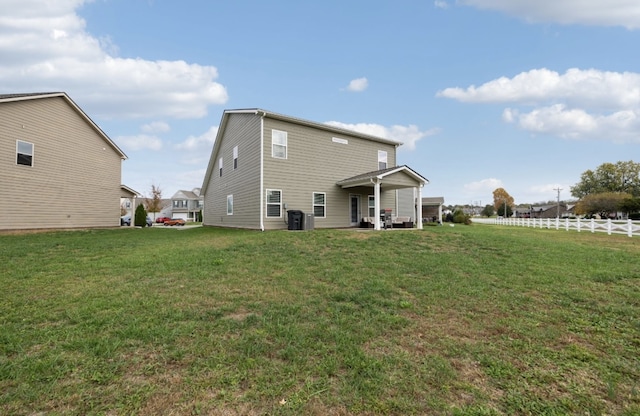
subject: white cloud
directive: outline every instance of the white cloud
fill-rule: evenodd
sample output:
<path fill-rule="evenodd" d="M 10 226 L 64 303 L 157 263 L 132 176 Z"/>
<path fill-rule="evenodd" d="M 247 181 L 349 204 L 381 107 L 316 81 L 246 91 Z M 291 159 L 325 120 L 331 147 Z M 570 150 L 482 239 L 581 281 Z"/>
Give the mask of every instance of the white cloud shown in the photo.
<path fill-rule="evenodd" d="M 163 146 L 162 140 L 158 137 L 151 135 L 141 134 L 134 136 L 120 136 L 116 138 L 116 142 L 122 145 L 125 149 L 135 151 L 141 150 L 148 149 L 156 151 L 160 150 Z"/>
<path fill-rule="evenodd" d="M 418 141 L 426 137 L 437 134 L 440 130 L 435 128 L 425 131 L 420 131 L 417 126 L 413 125 L 405 126 L 396 125 L 389 127 L 376 124 L 361 123 L 353 124 L 349 124 L 336 121 L 329 121 L 324 124 L 353 131 L 373 136 L 401 142 L 404 145 L 399 150 L 415 150 Z"/>
<path fill-rule="evenodd" d="M 443 0 L 436 0 L 434 1 L 434 5 L 436 8 L 445 9 L 449 7 L 449 6 L 447 2 Z"/>
<path fill-rule="evenodd" d="M 484 83 L 478 87 L 472 86 L 465 88 L 448 88 L 437 93 L 439 97 L 451 98 L 462 102 L 477 103 L 510 103 L 524 107 L 533 107 L 533 110 L 509 107 L 503 111 L 502 117 L 505 122 L 518 124 L 521 128 L 536 133 L 551 134 L 562 138 L 611 140 L 617 142 L 640 142 L 640 74 L 628 72 L 619 73 L 609 71 L 570 69 L 563 74 L 543 68 L 521 73 L 511 78 L 503 77 Z"/>
<path fill-rule="evenodd" d="M 218 126 L 213 126 L 203 134 L 199 136 L 190 136 L 183 142 L 177 145 L 176 144 L 176 148 L 183 150 L 194 151 L 202 151 L 206 150 L 211 151 L 214 142 L 218 131 Z M 208 158 L 209 153 L 205 154 Z"/>
<path fill-rule="evenodd" d="M 504 186 L 502 181 L 498 179 L 494 178 L 489 178 L 478 181 L 469 183 L 464 185 L 464 190 L 473 193 L 483 193 L 492 192 L 496 189 Z"/>
<path fill-rule="evenodd" d="M 576 24 L 606 26 L 621 26 L 631 29 L 640 29 L 640 2 L 633 0 L 538 0 L 534 1 L 528 0 L 458 0 L 458 3 L 484 9 L 497 10 L 526 20 L 530 22 L 551 22 L 563 24 Z"/>
<path fill-rule="evenodd" d="M 546 103 L 553 100 L 561 99 L 571 104 L 577 104 L 600 108 L 622 108 L 632 106 L 640 106 L 640 74 L 629 72 L 620 73 L 593 69 L 583 70 L 575 68 L 569 69 L 563 74 L 543 68 L 521 73 L 512 78 L 502 77 L 483 84 L 479 87 L 473 85 L 467 88 L 448 88 L 437 93 L 439 97 L 451 98 L 464 102 L 495 103 L 507 102 L 530 103 Z"/>
<path fill-rule="evenodd" d="M 165 133 L 169 131 L 170 131 L 170 126 L 166 122 L 156 121 L 157 122 L 152 122 L 148 124 L 142 125 L 141 130 L 145 133 Z"/>
<path fill-rule="evenodd" d="M 225 87 L 214 80 L 219 76 L 215 67 L 187 63 L 183 61 L 151 61 L 140 58 L 122 58 L 115 55 L 117 48 L 108 38 L 97 39 L 85 31 L 85 22 L 75 11 L 88 1 L 82 0 L 61 0 L 44 4 L 38 0 L 3 0 L 3 13 L 0 19 L 0 54 L 2 61 L 0 68 L 0 89 L 9 92 L 48 91 L 64 91 L 93 115 L 107 118 L 124 117 L 130 118 L 163 116 L 181 118 L 193 118 L 206 116 L 208 105 L 225 103 L 228 97 Z"/>
<path fill-rule="evenodd" d="M 352 80 L 349 84 L 347 88 L 348 91 L 355 92 L 361 92 L 367 89 L 368 87 L 368 82 L 367 78 L 362 77 L 364 78 L 360 78 Z"/>

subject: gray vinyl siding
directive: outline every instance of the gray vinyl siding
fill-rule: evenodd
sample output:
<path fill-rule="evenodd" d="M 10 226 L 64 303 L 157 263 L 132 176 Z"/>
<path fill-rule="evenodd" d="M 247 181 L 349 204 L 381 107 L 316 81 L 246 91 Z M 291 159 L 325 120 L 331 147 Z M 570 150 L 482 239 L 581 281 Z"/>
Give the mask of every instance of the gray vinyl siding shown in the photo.
<path fill-rule="evenodd" d="M 343 189 L 335 184 L 340 180 L 364 173 L 378 170 L 378 150 L 385 150 L 388 154 L 388 166 L 396 166 L 396 151 L 394 145 L 365 139 L 347 134 L 339 134 L 313 127 L 294 124 L 266 117 L 264 124 L 264 189 L 282 189 L 283 202 L 287 204 L 287 210 L 300 210 L 306 213 L 313 213 L 313 192 L 326 192 L 326 218 L 315 218 L 315 228 L 334 228 L 350 226 L 350 194 L 361 194 L 362 216 L 366 216 L 367 196 L 373 194 L 373 189 Z M 287 159 L 278 159 L 271 156 L 271 137 L 273 129 L 287 132 Z M 391 208 L 395 210 L 395 191 L 383 191 L 381 195 L 381 208 Z M 285 228 L 284 219 L 264 218 L 265 229 Z M 348 144 L 336 143 L 332 141 L 333 136 L 348 141 Z"/>
<path fill-rule="evenodd" d="M 260 229 L 260 117 L 254 114 L 229 114 L 227 124 L 223 136 L 218 138 L 221 142 L 216 154 L 212 156 L 213 168 L 209 182 L 206 184 L 204 206 L 204 225 L 213 226 L 235 227 Z M 233 215 L 227 215 L 227 195 L 233 195 Z M 233 150 L 234 146 L 238 146 L 238 168 L 233 170 Z M 219 175 L 219 158 L 223 157 L 223 176 Z"/>
<path fill-rule="evenodd" d="M 415 188 L 403 188 L 397 190 L 398 202 L 398 216 L 410 216 L 414 222 L 416 219 L 416 211 L 415 207 L 416 203 L 416 192 Z"/>
<path fill-rule="evenodd" d="M 1 214 L 0 229 L 78 228 L 119 226 L 121 182 L 121 157 L 63 97 L 54 97 L 13 102 L 0 103 L 0 210 Z M 16 139 L 34 144 L 33 166 L 16 165 Z"/>

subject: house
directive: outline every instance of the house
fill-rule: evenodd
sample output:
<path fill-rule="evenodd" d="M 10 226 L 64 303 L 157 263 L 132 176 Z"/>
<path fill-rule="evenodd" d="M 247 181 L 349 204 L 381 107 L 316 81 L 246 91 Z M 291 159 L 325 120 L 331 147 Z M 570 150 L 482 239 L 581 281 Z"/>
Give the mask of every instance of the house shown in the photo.
<path fill-rule="evenodd" d="M 120 197 L 132 198 L 135 192 L 121 185 L 121 162 L 127 158 L 121 149 L 63 92 L 49 93 L 9 94 L 0 95 L 0 194 L 1 230 L 24 229 L 105 227 L 120 226 Z"/>
<path fill-rule="evenodd" d="M 374 229 L 382 228 L 381 211 L 386 210 L 396 217 L 405 207 L 399 207 L 398 189 L 410 188 L 415 190 L 416 199 L 406 201 L 411 217 L 406 219 L 422 228 L 421 210 L 416 209 L 423 187 L 429 181 L 407 166 L 397 166 L 396 152 L 401 143 L 319 123 L 258 109 L 224 110 L 200 194 L 204 197 L 203 225 L 264 230 L 281 229 L 297 229 L 290 219 L 297 221 L 300 214 L 316 228 L 342 228 L 359 226 L 364 221 L 370 221 Z"/>
<path fill-rule="evenodd" d="M 200 213 L 203 207 L 203 203 L 204 199 L 201 195 L 201 188 L 194 188 L 192 191 L 180 190 L 175 193 L 171 198 L 171 217 L 184 219 L 186 221 L 199 221 Z"/>

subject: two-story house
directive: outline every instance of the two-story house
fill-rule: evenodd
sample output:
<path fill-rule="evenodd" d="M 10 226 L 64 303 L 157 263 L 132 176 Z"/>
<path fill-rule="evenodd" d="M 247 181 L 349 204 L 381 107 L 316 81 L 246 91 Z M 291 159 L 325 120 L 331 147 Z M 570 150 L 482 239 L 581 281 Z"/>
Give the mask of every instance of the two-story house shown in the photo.
<path fill-rule="evenodd" d="M 171 217 L 184 219 L 186 221 L 200 221 L 199 215 L 203 208 L 203 196 L 201 196 L 201 188 L 194 188 L 192 191 L 182 190 L 177 191 L 171 198 Z"/>
<path fill-rule="evenodd" d="M 371 218 L 375 229 L 381 229 L 380 211 L 387 209 L 396 214 L 400 211 L 415 213 L 410 220 L 421 229 L 422 223 L 420 204 L 422 187 L 429 182 L 409 167 L 396 165 L 396 150 L 402 143 L 259 109 L 226 110 L 223 114 L 202 187 L 204 199 L 203 224 L 207 226 L 237 227 L 264 230 L 288 228 L 288 211 L 300 211 L 313 215 L 314 228 L 338 228 L 358 226 L 364 218 Z M 406 201 L 407 207 L 399 207 L 398 189 L 413 188 L 416 198 Z"/>
<path fill-rule="evenodd" d="M 63 92 L 49 93 L 7 94 L 0 95 L 0 196 L 0 229 L 82 228 L 89 227 L 115 227 L 120 225 L 120 197 L 134 198 L 136 193 L 121 185 L 121 162 L 127 157 L 120 148 Z"/>

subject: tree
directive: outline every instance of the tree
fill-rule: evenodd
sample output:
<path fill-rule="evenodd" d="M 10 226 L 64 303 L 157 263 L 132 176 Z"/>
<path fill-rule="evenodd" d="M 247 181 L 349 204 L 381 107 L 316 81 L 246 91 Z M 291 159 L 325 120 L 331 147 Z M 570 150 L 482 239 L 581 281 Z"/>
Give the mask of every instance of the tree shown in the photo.
<path fill-rule="evenodd" d="M 158 185 L 152 184 L 151 187 L 151 198 L 145 198 L 145 204 L 147 212 L 150 212 L 154 214 L 154 221 L 155 219 L 155 214 L 161 211 L 163 207 L 162 206 L 162 191 Z"/>
<path fill-rule="evenodd" d="M 489 204 L 487 204 L 483 209 L 481 212 L 481 215 L 488 217 L 490 217 L 495 214 L 495 209 L 493 205 Z"/>
<path fill-rule="evenodd" d="M 575 210 L 577 214 L 584 214 L 593 215 L 597 214 L 603 217 L 607 217 L 611 214 L 623 209 L 625 201 L 632 199 L 631 195 L 629 194 L 617 192 L 605 192 L 586 195 L 576 204 Z"/>
<path fill-rule="evenodd" d="M 511 207 L 514 206 L 514 200 L 504 188 L 498 188 L 493 191 L 494 206 L 498 215 L 505 215 L 505 210 L 507 217 L 511 216 L 513 212 Z"/>
<path fill-rule="evenodd" d="M 572 196 L 580 199 L 588 195 L 594 194 L 611 193 L 628 193 L 635 197 L 640 197 L 640 163 L 635 163 L 631 160 L 626 162 L 619 161 L 615 163 L 604 163 L 597 167 L 595 171 L 589 170 L 582 173 L 580 182 L 570 188 Z"/>
<path fill-rule="evenodd" d="M 136 208 L 135 212 L 134 223 L 135 226 L 144 227 L 147 225 L 146 221 L 147 213 L 143 205 L 144 204 L 139 204 Z"/>

